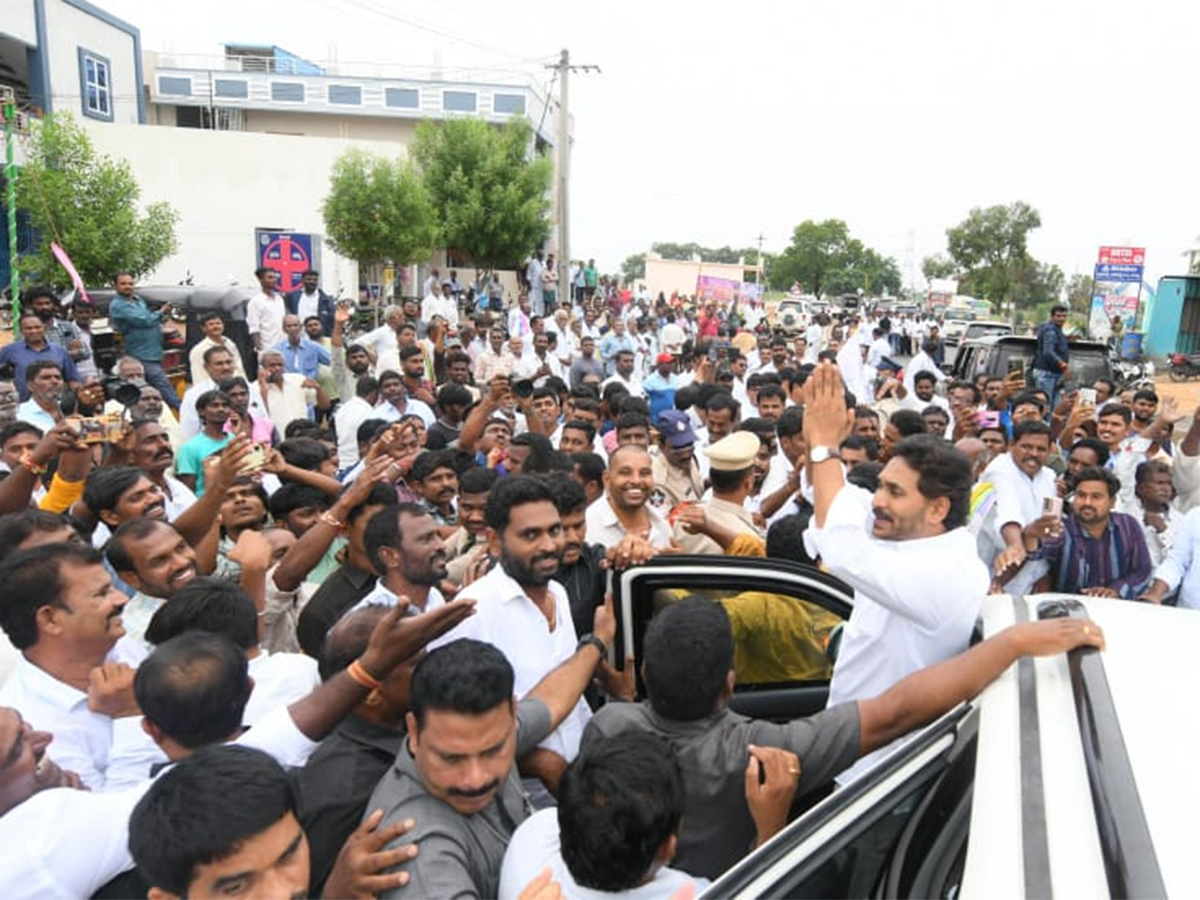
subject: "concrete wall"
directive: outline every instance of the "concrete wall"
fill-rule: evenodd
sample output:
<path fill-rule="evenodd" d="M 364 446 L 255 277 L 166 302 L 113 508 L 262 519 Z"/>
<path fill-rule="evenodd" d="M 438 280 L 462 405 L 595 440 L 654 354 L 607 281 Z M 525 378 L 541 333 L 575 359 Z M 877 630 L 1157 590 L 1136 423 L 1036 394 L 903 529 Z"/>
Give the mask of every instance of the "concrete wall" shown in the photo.
<path fill-rule="evenodd" d="M 88 121 L 89 130 L 98 151 L 129 160 L 141 187 L 143 204 L 166 199 L 179 213 L 179 250 L 143 281 L 162 284 L 179 283 L 190 272 L 196 284 L 254 283 L 255 254 L 254 235 L 255 227 L 324 234 L 320 205 L 327 192 L 329 173 L 334 161 L 349 147 L 359 147 L 380 155 L 397 155 L 399 144 L 239 132 L 108 124 Z M 357 264 L 337 256 L 327 245 L 322 248 L 320 265 L 325 291 L 357 296 Z"/>
<path fill-rule="evenodd" d="M 63 0 L 47 0 L 45 5 L 47 34 L 45 44 L 49 54 L 51 100 L 55 111 L 69 110 L 78 118 L 83 117 L 79 51 L 80 47 L 105 58 L 109 61 L 113 123 L 137 124 L 138 120 L 138 100 L 142 87 L 137 68 L 139 58 L 134 39 L 130 34 Z"/>
<path fill-rule="evenodd" d="M 741 282 L 746 280 L 747 269 L 740 265 L 692 261 L 684 261 L 647 258 L 645 265 L 645 278 L 638 280 L 645 283 L 652 297 L 656 297 L 661 291 L 669 298 L 672 292 L 690 295 L 695 293 L 697 277 L 704 276 L 722 278 Z"/>
<path fill-rule="evenodd" d="M 37 46 L 37 35 L 35 11 L 35 6 L 33 0 L 0 0 L 0 31 L 29 46 Z"/>
<path fill-rule="evenodd" d="M 290 135 L 302 135 L 350 140 L 387 141 L 406 147 L 414 138 L 418 122 L 411 120 L 316 114 L 310 112 L 281 112 L 247 109 L 242 112 L 243 130 Z"/>

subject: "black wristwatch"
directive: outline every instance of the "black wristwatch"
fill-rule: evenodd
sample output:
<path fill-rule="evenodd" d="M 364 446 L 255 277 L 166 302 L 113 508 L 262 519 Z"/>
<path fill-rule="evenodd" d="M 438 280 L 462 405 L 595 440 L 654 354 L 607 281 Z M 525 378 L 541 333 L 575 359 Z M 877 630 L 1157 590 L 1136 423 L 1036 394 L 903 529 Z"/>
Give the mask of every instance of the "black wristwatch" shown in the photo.
<path fill-rule="evenodd" d="M 577 652 L 584 647 L 590 645 L 595 647 L 600 652 L 601 658 L 606 657 L 608 648 L 604 641 L 592 633 L 587 633 L 579 639 L 576 649 Z"/>

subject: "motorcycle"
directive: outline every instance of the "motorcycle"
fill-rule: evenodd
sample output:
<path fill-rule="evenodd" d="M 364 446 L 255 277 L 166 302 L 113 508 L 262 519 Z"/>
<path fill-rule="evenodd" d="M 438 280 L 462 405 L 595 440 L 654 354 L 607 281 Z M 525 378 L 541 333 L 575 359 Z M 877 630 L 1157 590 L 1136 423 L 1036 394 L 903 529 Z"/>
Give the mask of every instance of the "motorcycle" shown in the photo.
<path fill-rule="evenodd" d="M 1153 380 L 1155 372 L 1154 362 L 1147 360 L 1127 360 L 1113 359 L 1111 364 L 1113 379 L 1117 382 L 1120 391 L 1153 388 Z"/>
<path fill-rule="evenodd" d="M 1200 354 L 1191 354 L 1187 355 L 1177 353 L 1170 356 L 1170 368 L 1168 374 L 1172 381 L 1180 382 L 1189 380 L 1194 377 L 1200 377 Z"/>

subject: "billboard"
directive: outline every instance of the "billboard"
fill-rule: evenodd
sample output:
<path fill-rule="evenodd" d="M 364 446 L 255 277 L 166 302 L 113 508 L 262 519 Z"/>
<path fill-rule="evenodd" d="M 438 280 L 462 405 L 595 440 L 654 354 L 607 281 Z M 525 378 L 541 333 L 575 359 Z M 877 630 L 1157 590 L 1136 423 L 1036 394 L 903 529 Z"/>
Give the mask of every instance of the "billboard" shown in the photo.
<path fill-rule="evenodd" d="M 1112 318 L 1119 317 L 1127 331 L 1135 327 L 1140 301 L 1141 286 L 1144 273 L 1145 249 L 1141 247 L 1102 246 L 1099 250 L 1097 262 L 1094 269 L 1093 295 L 1087 333 L 1093 338 L 1104 340 L 1112 335 Z"/>
<path fill-rule="evenodd" d="M 759 286 L 753 283 L 711 276 L 698 275 L 696 282 L 696 296 L 703 298 L 709 298 L 722 303 L 730 302 L 736 297 L 747 299 L 757 298 L 760 290 Z"/>
<path fill-rule="evenodd" d="M 310 268 L 318 268 L 318 261 L 314 254 L 320 249 L 320 236 L 316 235 L 261 229 L 256 229 L 256 267 L 272 268 L 279 273 L 277 288 L 283 292 L 300 289 L 302 272 Z"/>

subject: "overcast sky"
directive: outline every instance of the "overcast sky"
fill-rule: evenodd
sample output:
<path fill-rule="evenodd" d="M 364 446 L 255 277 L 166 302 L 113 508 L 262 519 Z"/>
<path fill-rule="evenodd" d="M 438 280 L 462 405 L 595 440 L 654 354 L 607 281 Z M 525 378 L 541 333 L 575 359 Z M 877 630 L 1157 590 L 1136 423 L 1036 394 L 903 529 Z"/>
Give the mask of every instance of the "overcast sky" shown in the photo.
<path fill-rule="evenodd" d="M 658 240 L 748 247 L 762 234 L 766 250 L 780 251 L 803 219 L 842 218 L 864 242 L 895 258 L 907 280 L 925 256 L 945 249 L 944 231 L 975 206 L 1026 200 L 1040 212 L 1044 226 L 1031 239 L 1031 252 L 1072 272 L 1090 272 L 1100 244 L 1147 246 L 1147 275 L 1177 274 L 1200 233 L 1200 166 L 1196 150 L 1200 4 L 1180 2 L 870 2 L 787 0 L 733 3 L 432 0 L 209 0 L 199 5 L 168 0 L 98 0 L 100 5 L 141 28 L 145 49 L 214 54 L 225 41 L 279 45 L 304 57 L 504 70 L 476 74 L 479 80 L 520 78 L 545 87 L 549 73 L 541 67 L 567 46 L 574 62 L 599 64 L 603 73 L 572 78 L 570 100 L 575 122 L 572 197 L 572 256 L 594 256 L 605 271 Z"/>

